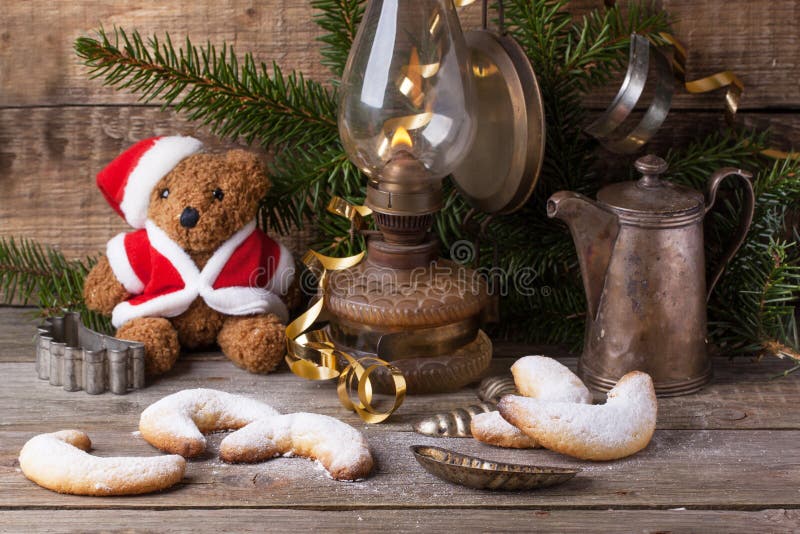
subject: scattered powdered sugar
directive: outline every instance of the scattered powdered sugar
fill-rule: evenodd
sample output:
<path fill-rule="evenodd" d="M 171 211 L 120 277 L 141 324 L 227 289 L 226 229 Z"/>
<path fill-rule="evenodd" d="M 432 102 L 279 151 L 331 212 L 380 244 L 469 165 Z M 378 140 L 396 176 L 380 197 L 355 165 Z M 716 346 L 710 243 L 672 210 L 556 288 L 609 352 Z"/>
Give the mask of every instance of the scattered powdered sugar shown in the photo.
<path fill-rule="evenodd" d="M 521 358 L 512 365 L 511 370 L 517 388 L 523 396 L 554 402 L 567 402 L 587 404 L 592 404 L 593 396 L 580 379 L 565 366 L 554 359 L 548 357 L 534 355 Z"/>
<path fill-rule="evenodd" d="M 137 430 L 130 433 L 134 437 L 139 437 L 141 436 L 141 432 Z"/>

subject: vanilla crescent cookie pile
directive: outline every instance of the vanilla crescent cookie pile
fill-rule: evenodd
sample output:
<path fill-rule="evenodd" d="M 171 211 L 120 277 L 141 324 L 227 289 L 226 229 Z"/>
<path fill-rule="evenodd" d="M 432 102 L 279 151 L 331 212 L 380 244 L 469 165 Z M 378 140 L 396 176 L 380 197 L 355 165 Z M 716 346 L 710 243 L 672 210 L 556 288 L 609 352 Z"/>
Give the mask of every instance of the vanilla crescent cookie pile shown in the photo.
<path fill-rule="evenodd" d="M 517 390 L 524 396 L 536 398 L 546 401 L 559 401 L 592 404 L 592 395 L 580 379 L 565 366 L 554 359 L 542 356 L 527 356 L 518 360 L 512 365 L 511 370 Z M 509 448 L 534 448 L 539 446 L 535 440 L 504 419 L 498 411 L 475 415 L 471 422 L 471 432 L 474 438 L 491 445 Z"/>
<path fill-rule="evenodd" d="M 633 454 L 645 448 L 652 438 L 656 426 L 657 404 L 652 378 L 645 373 L 636 371 L 624 375 L 608 393 L 606 404 L 592 405 L 592 396 L 584 384 L 569 369 L 553 359 L 541 356 L 527 356 L 517 361 L 511 368 L 517 389 L 522 395 L 505 395 L 498 404 L 498 411 L 477 415 L 472 419 L 471 430 L 474 437 L 480 441 L 500 447 L 529 448 L 538 446 L 581 459 L 598 461 L 619 459 Z"/>
<path fill-rule="evenodd" d="M 67 430 L 34 436 L 22 448 L 19 458 L 20 468 L 25 476 L 41 486 L 56 492 L 90 496 L 129 495 L 153 492 L 171 487 L 183 478 L 187 458 L 196 457 L 205 451 L 206 441 L 204 433 L 227 430 L 237 430 L 222 441 L 219 454 L 225 462 L 257 462 L 283 455 L 304 457 L 318 461 L 335 480 L 352 481 L 364 479 L 371 473 L 374 464 L 367 441 L 358 430 L 334 418 L 318 414 L 302 413 L 283 415 L 267 404 L 245 397 L 211 389 L 193 389 L 181 391 L 163 398 L 145 409 L 140 418 L 139 431 L 146 441 L 171 455 L 150 457 L 99 457 L 88 454 L 92 444 L 87 434 L 77 430 Z"/>

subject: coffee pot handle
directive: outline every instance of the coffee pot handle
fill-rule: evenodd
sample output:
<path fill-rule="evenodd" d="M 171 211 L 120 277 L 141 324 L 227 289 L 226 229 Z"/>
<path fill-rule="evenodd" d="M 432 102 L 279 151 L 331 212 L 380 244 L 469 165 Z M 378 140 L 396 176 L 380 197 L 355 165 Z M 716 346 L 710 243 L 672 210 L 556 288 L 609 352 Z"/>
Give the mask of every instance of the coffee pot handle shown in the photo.
<path fill-rule="evenodd" d="M 715 269 L 709 283 L 707 293 L 707 301 L 709 300 L 712 292 L 728 264 L 744 242 L 753 218 L 755 203 L 755 197 L 752 182 L 753 174 L 747 171 L 730 167 L 717 170 L 711 177 L 708 184 L 705 211 L 706 215 L 712 208 L 716 200 L 717 191 L 723 180 L 731 176 L 735 176 L 741 179 L 745 195 L 742 217 L 734 241 L 720 261 L 719 265 Z"/>

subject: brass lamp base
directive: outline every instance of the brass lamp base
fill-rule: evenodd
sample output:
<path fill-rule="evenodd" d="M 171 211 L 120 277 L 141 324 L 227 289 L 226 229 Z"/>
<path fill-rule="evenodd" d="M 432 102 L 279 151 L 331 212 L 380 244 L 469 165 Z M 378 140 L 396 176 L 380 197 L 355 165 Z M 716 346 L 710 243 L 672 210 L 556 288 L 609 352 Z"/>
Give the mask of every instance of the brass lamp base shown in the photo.
<path fill-rule="evenodd" d="M 409 393 L 426 393 L 454 391 L 478 379 L 488 367 L 492 356 L 491 340 L 479 329 L 480 316 L 489 299 L 485 282 L 473 270 L 447 260 L 439 260 L 420 267 L 402 269 L 387 266 L 371 260 L 371 251 L 367 260 L 350 269 L 333 272 L 327 285 L 326 308 L 330 315 L 329 333 L 340 349 L 356 354 L 365 355 L 370 354 L 391 362 L 404 372 Z M 388 374 L 385 381 L 376 373 L 372 382 L 378 391 L 391 389 Z"/>

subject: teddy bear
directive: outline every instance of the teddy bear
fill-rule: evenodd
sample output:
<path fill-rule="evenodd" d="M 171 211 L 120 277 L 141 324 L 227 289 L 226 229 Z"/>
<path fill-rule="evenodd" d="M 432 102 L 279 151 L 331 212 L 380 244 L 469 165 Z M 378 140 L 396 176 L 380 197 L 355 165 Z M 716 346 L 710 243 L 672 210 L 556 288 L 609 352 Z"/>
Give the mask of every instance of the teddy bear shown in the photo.
<path fill-rule="evenodd" d="M 204 152 L 202 142 L 185 136 L 164 136 L 141 140 L 121 154 L 97 175 L 97 185 L 112 208 L 134 229 L 110 239 L 105 253 L 88 274 L 84 284 L 84 298 L 88 308 L 111 316 L 117 337 L 144 343 L 147 374 L 156 376 L 172 368 L 182 348 L 196 349 L 217 344 L 231 361 L 252 373 L 272 372 L 285 353 L 285 325 L 289 316 L 287 303 L 294 288 L 294 261 L 289 250 L 256 227 L 258 204 L 271 185 L 257 155 L 238 148 L 222 153 Z"/>

